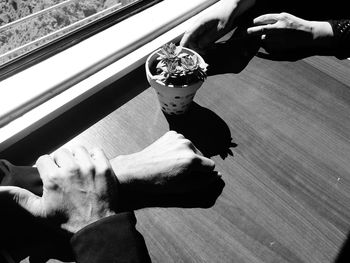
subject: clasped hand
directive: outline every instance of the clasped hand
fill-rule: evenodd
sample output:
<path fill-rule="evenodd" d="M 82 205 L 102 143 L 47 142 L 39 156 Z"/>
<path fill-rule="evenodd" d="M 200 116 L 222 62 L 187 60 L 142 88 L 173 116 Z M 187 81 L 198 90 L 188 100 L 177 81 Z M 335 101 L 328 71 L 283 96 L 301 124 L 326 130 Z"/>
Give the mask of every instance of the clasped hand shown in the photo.
<path fill-rule="evenodd" d="M 117 180 L 110 165 L 109 161 L 101 149 L 95 149 L 89 152 L 83 147 L 77 147 L 71 152 L 66 149 L 60 149 L 52 157 L 48 155 L 41 156 L 36 163 L 43 185 L 43 193 L 42 197 L 37 196 L 30 192 L 22 188 L 9 186 L 4 186 L 0 187 L 0 194 L 12 198 L 17 204 L 37 218 L 42 218 L 56 226 L 71 233 L 75 233 L 84 227 L 107 216 L 115 214 L 117 198 Z"/>

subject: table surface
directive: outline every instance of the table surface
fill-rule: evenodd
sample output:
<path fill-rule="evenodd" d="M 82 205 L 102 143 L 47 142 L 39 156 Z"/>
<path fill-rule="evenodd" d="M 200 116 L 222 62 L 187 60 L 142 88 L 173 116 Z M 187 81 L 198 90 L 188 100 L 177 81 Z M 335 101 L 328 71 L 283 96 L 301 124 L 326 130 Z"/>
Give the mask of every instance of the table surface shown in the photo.
<path fill-rule="evenodd" d="M 209 208 L 152 207 L 135 211 L 138 220 L 137 229 L 143 234 L 153 262 L 313 262 L 342 262 L 337 254 L 345 255 L 349 251 L 350 206 L 350 60 L 341 61 L 331 57 L 312 57 L 294 62 L 281 62 L 254 57 L 242 71 L 234 73 L 228 71 L 210 76 L 197 93 L 191 111 L 180 119 L 166 118 L 161 110 L 154 90 L 149 88 L 141 69 L 135 86 L 129 90 L 136 90 L 130 101 L 128 97 L 117 104 L 112 97 L 105 101 L 114 105 L 113 110 L 105 111 L 96 123 L 80 130 L 76 136 L 63 143 L 64 148 L 82 144 L 88 147 L 97 146 L 103 148 L 109 157 L 139 151 L 171 129 L 177 130 L 193 141 L 202 152 L 216 162 L 216 170 L 220 172 L 225 185 L 215 203 Z"/>

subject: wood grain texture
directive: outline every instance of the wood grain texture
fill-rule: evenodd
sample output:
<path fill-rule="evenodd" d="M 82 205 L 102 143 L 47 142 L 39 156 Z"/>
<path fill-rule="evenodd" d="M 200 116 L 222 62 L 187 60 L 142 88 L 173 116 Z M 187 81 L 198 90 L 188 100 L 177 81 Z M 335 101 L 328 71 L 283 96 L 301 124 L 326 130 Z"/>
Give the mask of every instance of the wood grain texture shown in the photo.
<path fill-rule="evenodd" d="M 217 170 L 222 173 L 225 186 L 215 205 L 208 209 L 196 208 L 187 209 L 175 208 L 149 208 L 136 211 L 139 231 L 144 235 L 153 262 L 264 262 L 293 263 L 334 262 L 349 236 L 350 226 L 350 73 L 349 61 L 339 61 L 330 58 L 314 57 L 296 62 L 274 62 L 255 57 L 240 74 L 222 74 L 210 76 L 195 97 L 195 109 L 190 113 L 185 127 L 176 125 L 161 112 L 155 93 L 150 87 L 65 144 L 66 148 L 80 143 L 88 147 L 97 146 L 104 148 L 109 157 L 141 150 L 171 128 L 181 131 L 195 142 L 197 147 L 215 160 Z M 139 85 L 148 85 L 144 81 Z"/>

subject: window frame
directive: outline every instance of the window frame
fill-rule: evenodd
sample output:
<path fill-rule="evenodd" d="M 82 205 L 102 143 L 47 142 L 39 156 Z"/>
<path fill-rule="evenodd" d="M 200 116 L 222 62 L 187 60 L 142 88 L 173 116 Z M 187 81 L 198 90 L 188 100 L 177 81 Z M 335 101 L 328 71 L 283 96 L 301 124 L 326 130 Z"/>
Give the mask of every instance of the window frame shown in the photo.
<path fill-rule="evenodd" d="M 140 12 L 162 1 L 163 0 L 141 0 L 124 7 L 122 7 L 115 12 L 98 19 L 57 39 L 49 42 L 25 54 L 21 55 L 6 63 L 0 66 L 0 81 L 12 76 L 17 73 L 38 63 L 90 37 Z"/>

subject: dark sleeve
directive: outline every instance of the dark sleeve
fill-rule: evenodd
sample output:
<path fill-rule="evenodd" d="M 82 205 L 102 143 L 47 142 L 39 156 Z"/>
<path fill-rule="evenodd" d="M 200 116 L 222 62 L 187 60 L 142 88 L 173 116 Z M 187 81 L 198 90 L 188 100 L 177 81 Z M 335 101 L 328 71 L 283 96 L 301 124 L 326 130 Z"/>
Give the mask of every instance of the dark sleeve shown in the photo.
<path fill-rule="evenodd" d="M 29 166 L 17 166 L 12 164 L 6 160 L 0 159 L 0 186 L 17 186 L 28 190 L 37 195 L 42 196 L 42 182 L 38 172 L 37 168 Z"/>
<path fill-rule="evenodd" d="M 18 206 L 14 206 L 12 202 L 9 202 L 5 199 L 0 199 L 0 250 L 4 250 L 8 252 L 11 257 L 17 262 L 29 256 L 32 258 L 41 258 L 40 262 L 45 262 L 50 258 L 56 258 L 65 262 L 74 260 L 69 241 L 70 238 L 60 232 L 45 225 L 39 220 Z M 42 195 L 42 183 L 37 169 L 30 166 L 16 166 L 5 160 L 0 159 L 0 186 L 17 186 L 28 190 L 40 196 Z"/>
<path fill-rule="evenodd" d="M 331 20 L 327 21 L 331 24 L 333 31 L 335 40 L 334 49 L 335 56 L 339 59 L 345 59 L 350 57 L 350 19 L 343 19 L 339 20 Z"/>
<path fill-rule="evenodd" d="M 108 217 L 89 225 L 76 233 L 71 240 L 71 244 L 75 258 L 78 263 L 91 263 L 128 262 L 151 262 L 144 239 L 140 233 L 135 229 L 136 219 L 134 213 L 128 212 Z"/>

